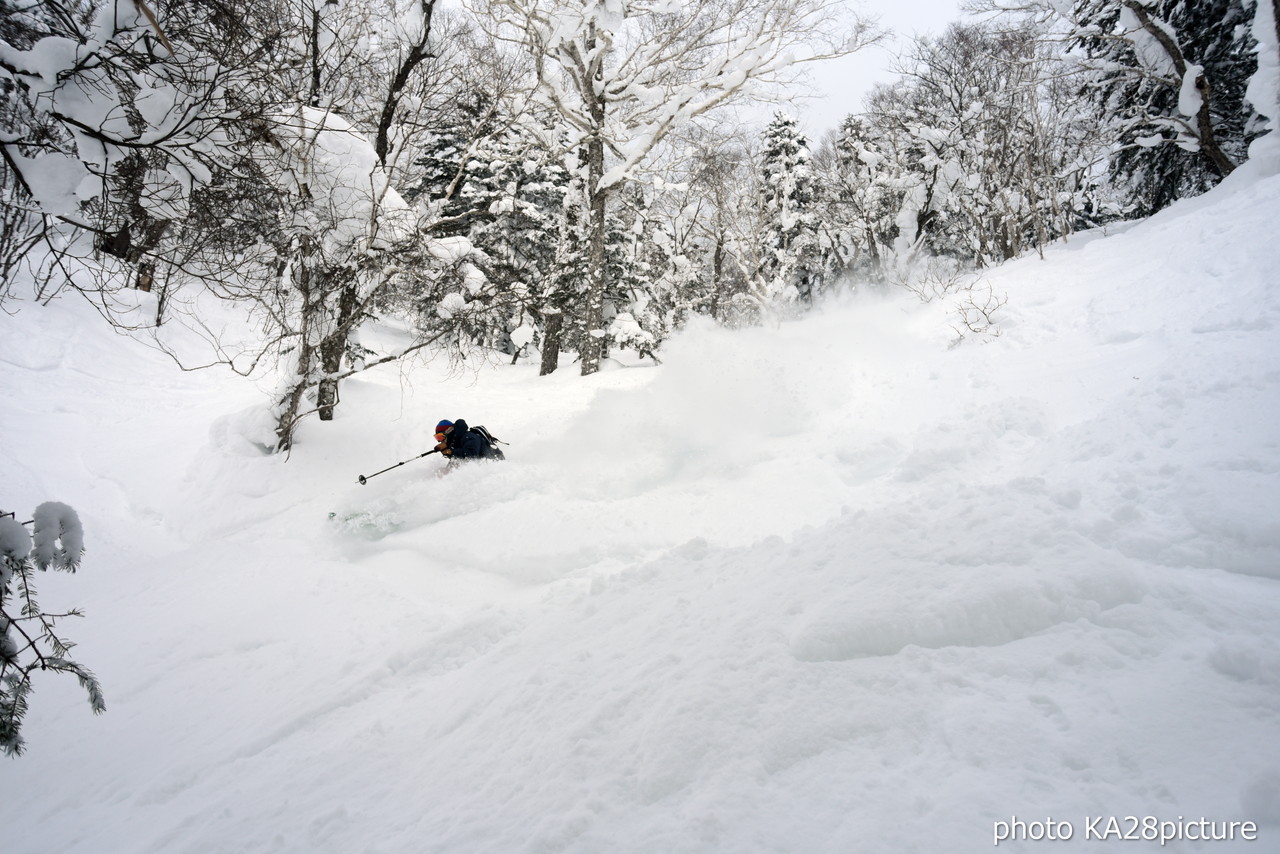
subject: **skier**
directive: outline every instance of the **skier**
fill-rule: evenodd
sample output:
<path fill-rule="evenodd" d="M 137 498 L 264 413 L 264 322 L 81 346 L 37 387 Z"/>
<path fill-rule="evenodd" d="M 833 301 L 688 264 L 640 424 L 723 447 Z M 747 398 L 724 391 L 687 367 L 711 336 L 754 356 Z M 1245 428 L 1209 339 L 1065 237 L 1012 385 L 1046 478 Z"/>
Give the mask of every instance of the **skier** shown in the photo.
<path fill-rule="evenodd" d="M 483 427 L 469 428 L 465 420 L 459 419 L 455 421 L 443 420 L 436 425 L 435 437 L 437 441 L 436 450 L 453 461 L 458 460 L 482 459 L 501 460 L 505 458 L 501 450 L 496 446 L 497 440 L 488 433 Z"/>

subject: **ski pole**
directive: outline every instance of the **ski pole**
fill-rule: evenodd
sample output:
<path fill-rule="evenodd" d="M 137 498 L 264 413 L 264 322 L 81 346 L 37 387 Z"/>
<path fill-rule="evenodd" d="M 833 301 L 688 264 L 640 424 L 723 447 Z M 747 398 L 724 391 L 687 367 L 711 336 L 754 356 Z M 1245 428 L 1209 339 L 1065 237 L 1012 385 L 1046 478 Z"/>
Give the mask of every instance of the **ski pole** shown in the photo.
<path fill-rule="evenodd" d="M 402 461 L 368 476 L 362 475 L 358 475 L 358 483 L 362 485 L 366 484 L 368 479 L 375 477 L 381 474 L 404 465 L 417 459 L 439 452 L 439 449 L 433 449 L 408 460 Z"/>

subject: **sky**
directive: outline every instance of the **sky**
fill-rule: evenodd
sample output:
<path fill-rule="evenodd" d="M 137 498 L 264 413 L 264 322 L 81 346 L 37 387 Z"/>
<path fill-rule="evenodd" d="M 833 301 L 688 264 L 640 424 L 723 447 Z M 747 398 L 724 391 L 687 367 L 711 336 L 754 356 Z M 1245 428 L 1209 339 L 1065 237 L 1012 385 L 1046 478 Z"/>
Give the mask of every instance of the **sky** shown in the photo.
<path fill-rule="evenodd" d="M 878 19 L 882 27 L 892 32 L 880 43 L 848 57 L 819 64 L 813 70 L 814 97 L 796 104 L 802 127 L 815 143 L 825 131 L 834 130 L 845 116 L 860 111 L 863 97 L 879 82 L 889 82 L 896 77 L 892 70 L 895 55 L 916 35 L 936 34 L 961 17 L 959 0 L 870 0 L 860 4 L 850 4 L 851 8 Z"/>
<path fill-rule="evenodd" d="M 735 118 L 738 122 L 763 128 L 777 111 L 783 110 L 795 116 L 812 146 L 816 146 L 827 132 L 835 130 L 846 116 L 860 112 L 864 98 L 877 83 L 889 83 L 898 77 L 893 69 L 896 58 L 916 35 L 939 34 L 951 23 L 961 19 L 960 0 L 902 0 L 896 4 L 888 0 L 872 0 L 865 3 L 848 3 L 850 10 L 875 18 L 886 33 L 880 42 L 844 58 L 809 64 L 806 69 L 806 82 L 784 95 L 781 103 L 757 102 L 740 103 L 733 108 Z"/>

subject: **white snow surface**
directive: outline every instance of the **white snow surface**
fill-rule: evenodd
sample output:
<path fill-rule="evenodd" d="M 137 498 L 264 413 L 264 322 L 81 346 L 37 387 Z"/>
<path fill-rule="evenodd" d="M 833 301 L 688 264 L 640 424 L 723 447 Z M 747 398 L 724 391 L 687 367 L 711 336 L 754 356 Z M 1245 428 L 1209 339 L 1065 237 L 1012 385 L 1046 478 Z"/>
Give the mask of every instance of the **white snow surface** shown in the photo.
<path fill-rule="evenodd" d="M 804 320 L 735 333 L 697 323 L 664 348 L 662 366 L 624 360 L 585 380 L 571 367 L 539 379 L 535 360 L 456 372 L 431 362 L 348 380 L 336 421 L 306 423 L 290 458 L 263 455 L 245 438 L 261 415 L 261 392 L 230 374 L 181 373 L 163 358 L 105 330 L 89 305 L 23 306 L 0 341 L 6 509 L 62 500 L 80 513 L 87 550 L 79 573 L 40 576 L 45 607 L 83 606 L 87 618 L 60 624 L 104 685 L 108 712 L 95 718 L 73 679 L 39 677 L 26 728 L 27 754 L 0 763 L 5 854 L 571 852 L 974 852 L 991 850 L 995 821 L 1070 821 L 1072 841 L 1003 843 L 1008 851 L 1280 851 L 1280 240 L 1280 177 L 1249 164 L 1214 192 L 1109 234 L 1091 233 L 983 276 L 1007 300 L 997 340 L 953 343 L 951 305 L 880 293 L 847 298 Z M 1087 819 L 1100 816 L 1256 822 L 1257 841 L 1141 843 L 1085 839 Z M 358 485 L 355 479 L 430 449 L 435 421 L 462 417 L 508 440 L 507 460 L 437 477 L 439 458 L 420 459 Z"/>

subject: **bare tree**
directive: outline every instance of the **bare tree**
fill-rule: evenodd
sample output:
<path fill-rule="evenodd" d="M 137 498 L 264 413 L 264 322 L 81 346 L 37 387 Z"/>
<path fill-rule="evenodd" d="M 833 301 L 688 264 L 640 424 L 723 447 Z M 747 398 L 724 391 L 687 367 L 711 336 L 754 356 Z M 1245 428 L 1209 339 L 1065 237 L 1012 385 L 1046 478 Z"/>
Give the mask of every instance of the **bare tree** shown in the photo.
<path fill-rule="evenodd" d="M 872 91 L 864 116 L 847 118 L 826 160 L 832 214 L 858 242 L 869 259 L 862 267 L 878 280 L 891 281 L 907 275 L 921 253 L 944 255 L 979 266 L 1002 262 L 1065 235 L 1090 221 L 1091 209 L 1100 206 L 1097 165 L 1112 147 L 1090 112 L 1079 104 L 1080 70 L 1063 59 L 1039 27 L 1022 22 L 1010 28 L 985 23 L 952 25 L 942 36 L 916 39 L 900 66 L 901 80 Z"/>
<path fill-rule="evenodd" d="M 751 141 L 736 131 L 712 127 L 681 134 L 679 145 L 687 153 L 668 180 L 669 185 L 681 190 L 670 202 L 679 252 L 699 262 L 706 292 L 705 303 L 699 308 L 721 322 L 733 323 L 731 306 L 736 296 L 747 291 L 752 283 L 748 271 L 759 268 L 760 238 L 760 174 L 751 151 Z"/>

